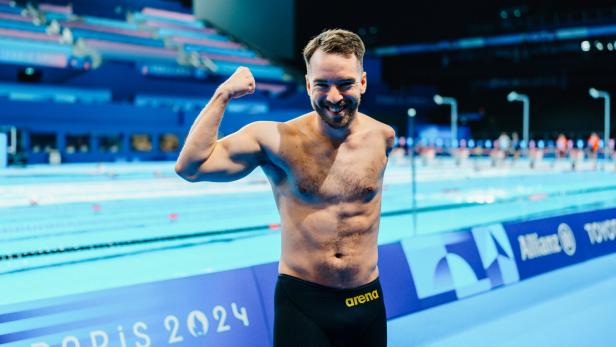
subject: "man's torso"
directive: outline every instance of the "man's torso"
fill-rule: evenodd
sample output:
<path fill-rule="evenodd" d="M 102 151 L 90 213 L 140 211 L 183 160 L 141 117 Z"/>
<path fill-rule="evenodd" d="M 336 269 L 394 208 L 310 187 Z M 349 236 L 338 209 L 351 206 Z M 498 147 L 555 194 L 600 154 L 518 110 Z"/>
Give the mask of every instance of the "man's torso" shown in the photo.
<path fill-rule="evenodd" d="M 360 124 L 356 131 L 338 143 L 317 133 L 310 126 L 310 115 L 297 118 L 286 123 L 277 123 L 275 134 L 262 142 L 266 158 L 262 166 L 271 183 L 282 224 L 282 253 L 280 261 L 280 272 L 327 286 L 349 288 L 367 283 L 378 277 L 377 260 L 377 236 L 379 223 L 383 174 L 387 161 L 387 127 L 366 116 L 358 115 Z"/>

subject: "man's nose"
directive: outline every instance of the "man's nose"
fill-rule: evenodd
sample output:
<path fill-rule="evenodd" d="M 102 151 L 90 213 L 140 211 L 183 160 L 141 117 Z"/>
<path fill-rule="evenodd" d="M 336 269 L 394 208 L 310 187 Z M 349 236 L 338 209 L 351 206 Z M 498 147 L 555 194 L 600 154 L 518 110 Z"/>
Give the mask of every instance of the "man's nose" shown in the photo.
<path fill-rule="evenodd" d="M 342 94 L 339 91 L 337 87 L 334 86 L 330 88 L 327 94 L 327 101 L 331 103 L 336 104 L 342 100 L 343 98 Z"/>

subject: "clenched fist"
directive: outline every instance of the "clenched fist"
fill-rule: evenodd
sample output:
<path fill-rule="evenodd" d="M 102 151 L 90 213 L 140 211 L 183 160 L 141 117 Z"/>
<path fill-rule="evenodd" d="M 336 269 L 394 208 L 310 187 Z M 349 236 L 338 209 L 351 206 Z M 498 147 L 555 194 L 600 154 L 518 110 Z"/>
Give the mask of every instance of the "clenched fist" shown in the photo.
<path fill-rule="evenodd" d="M 230 98 L 239 98 L 245 95 L 254 93 L 256 87 L 256 83 L 254 78 L 252 74 L 248 68 L 242 66 L 237 68 L 235 72 L 223 83 L 219 86 L 219 90 L 223 92 Z"/>

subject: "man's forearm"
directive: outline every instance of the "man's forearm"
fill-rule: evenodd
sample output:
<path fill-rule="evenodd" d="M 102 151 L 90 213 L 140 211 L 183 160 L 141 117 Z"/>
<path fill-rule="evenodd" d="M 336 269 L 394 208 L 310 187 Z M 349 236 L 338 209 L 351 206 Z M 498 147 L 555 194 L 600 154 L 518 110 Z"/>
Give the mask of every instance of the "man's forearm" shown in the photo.
<path fill-rule="evenodd" d="M 193 123 L 177 161 L 175 170 L 179 173 L 184 173 L 190 176 L 194 174 L 200 165 L 208 159 L 216 144 L 218 136 L 218 129 L 227 105 L 230 99 L 229 93 L 219 87 L 216 91 L 208 103 L 202 110 Z"/>

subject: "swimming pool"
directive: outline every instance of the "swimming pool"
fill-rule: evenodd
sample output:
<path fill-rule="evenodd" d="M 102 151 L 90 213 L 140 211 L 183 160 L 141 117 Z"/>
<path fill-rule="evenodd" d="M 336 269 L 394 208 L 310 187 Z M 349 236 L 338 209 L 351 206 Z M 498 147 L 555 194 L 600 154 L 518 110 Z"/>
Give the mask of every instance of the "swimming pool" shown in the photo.
<path fill-rule="evenodd" d="M 2 304 L 9 304 L 233 269 L 276 261 L 280 254 L 278 216 L 266 178 L 257 170 L 239 182 L 188 184 L 175 176 L 172 162 L 159 163 L 121 163 L 117 164 L 48 166 L 6 170 L 0 174 L 0 252 L 5 258 L 0 264 L 0 288 L 4 288 Z M 488 161 L 469 162 L 459 167 L 449 160 L 437 160 L 427 166 L 417 165 L 417 210 L 411 210 L 410 169 L 406 163 L 391 163 L 386 172 L 379 243 L 384 244 L 417 235 L 438 233 L 497 222 L 529 219 L 580 211 L 588 211 L 616 206 L 616 172 L 609 170 L 592 170 L 590 165 L 571 172 L 567 163 L 547 163 L 532 170 L 523 162 L 493 168 Z M 418 317 L 443 308 L 438 307 L 390 321 L 391 342 L 400 340 L 395 337 L 422 322 Z M 422 327 L 416 336 L 418 344 L 452 344 L 456 341 L 470 341 L 480 335 L 465 334 L 467 340 L 428 339 L 435 331 Z M 467 305 L 468 300 L 477 301 L 480 307 L 489 307 L 490 296 L 516 290 L 504 289 L 443 306 Z M 598 275 L 593 284 L 614 289 L 614 282 Z M 497 300 L 516 303 L 517 293 Z M 598 269 L 582 267 L 581 273 L 600 273 Z M 575 295 L 575 290 L 558 292 L 560 296 Z M 498 321 L 495 317 L 482 324 L 488 327 Z M 592 289 L 588 295 L 579 294 L 588 299 L 594 296 Z M 521 290 L 527 282 L 512 286 Z M 588 284 L 577 288 L 584 292 Z M 449 331 L 453 337 L 462 334 Z M 413 230 L 413 217 L 418 229 Z M 519 324 L 514 320 L 504 325 Z"/>

